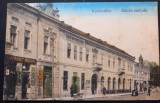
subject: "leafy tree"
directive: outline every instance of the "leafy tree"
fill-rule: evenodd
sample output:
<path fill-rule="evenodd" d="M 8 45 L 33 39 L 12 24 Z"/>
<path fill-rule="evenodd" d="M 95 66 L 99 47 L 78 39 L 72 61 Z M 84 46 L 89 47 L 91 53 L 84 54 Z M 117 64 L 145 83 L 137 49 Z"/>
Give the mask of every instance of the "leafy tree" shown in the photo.
<path fill-rule="evenodd" d="M 149 64 L 150 68 L 150 78 L 152 81 L 152 85 L 156 86 L 160 86 L 160 66 L 158 65 L 154 62 L 150 62 Z"/>

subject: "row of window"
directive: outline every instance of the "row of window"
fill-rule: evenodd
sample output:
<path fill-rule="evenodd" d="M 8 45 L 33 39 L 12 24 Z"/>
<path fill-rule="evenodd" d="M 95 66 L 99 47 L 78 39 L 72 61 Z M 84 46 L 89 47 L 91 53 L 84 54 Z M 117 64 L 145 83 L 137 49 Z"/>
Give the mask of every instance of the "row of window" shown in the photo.
<path fill-rule="evenodd" d="M 68 88 L 68 71 L 64 71 L 63 74 L 63 90 L 67 90 Z M 84 86 L 85 80 L 85 73 L 81 73 L 81 90 L 84 90 L 84 88 L 85 84 Z M 111 78 L 109 76 L 108 81 L 108 89 L 110 89 Z M 114 77 L 112 84 L 113 82 L 113 88 L 115 88 L 115 84 L 116 82 Z M 118 88 L 120 88 L 120 79 L 118 79 Z M 125 79 L 123 79 L 123 88 L 125 88 Z M 75 82 L 79 82 L 76 80 L 72 80 L 72 84 L 77 83 Z M 77 72 L 73 72 L 73 77 L 74 77 L 76 73 L 77 75 Z M 129 80 L 128 78 L 128 82 L 130 82 L 130 87 L 131 85 L 131 79 Z M 102 83 L 104 83 L 103 81 Z M 73 78 L 72 77 L 72 79 L 73 79 Z"/>
<path fill-rule="evenodd" d="M 71 44 L 68 44 L 67 49 L 67 58 L 71 58 Z M 74 45 L 74 60 L 77 60 L 77 47 L 78 46 Z M 82 47 L 80 47 L 80 52 L 79 53 L 80 57 L 79 55 L 79 60 L 82 61 L 82 57 L 83 53 L 82 51 Z"/>
<path fill-rule="evenodd" d="M 68 43 L 67 48 L 67 58 L 71 59 L 71 45 L 72 44 Z M 77 53 L 78 55 L 77 51 L 77 47 L 78 46 L 74 45 L 74 60 L 77 60 Z M 82 49 L 82 47 L 80 47 L 79 58 L 80 61 L 82 61 L 83 54 Z M 93 63 L 96 63 L 97 61 L 97 54 L 95 51 L 93 54 Z M 89 62 L 89 50 L 87 47 L 86 52 L 86 62 Z M 131 71 L 133 70 L 133 65 L 132 67 L 131 63 L 128 63 L 128 70 Z M 107 58 L 109 58 L 108 61 L 108 66 L 110 69 L 111 65 L 110 56 Z M 118 59 L 118 66 L 121 67 L 121 61 L 122 63 L 121 59 Z M 101 64 L 103 64 L 103 54 L 101 54 Z M 113 68 L 115 68 L 115 58 L 113 58 Z M 125 61 L 123 61 L 123 67 L 125 70 Z"/>
<path fill-rule="evenodd" d="M 10 33 L 10 43 L 12 43 L 14 47 L 16 45 L 16 41 L 17 35 L 16 30 L 17 32 L 17 27 L 12 25 L 11 24 Z M 30 39 L 30 32 L 31 31 L 25 30 L 24 35 L 24 49 L 29 49 Z"/>
<path fill-rule="evenodd" d="M 63 90 L 67 90 L 68 89 L 68 71 L 65 71 L 63 72 Z M 81 73 L 81 89 L 84 90 L 84 85 L 86 85 L 84 84 L 85 83 L 85 73 Z M 77 81 L 78 80 L 78 76 L 75 81 L 74 80 L 72 80 L 72 84 L 74 84 L 75 82 L 79 82 Z M 77 72 L 74 72 L 73 75 L 74 76 L 74 74 L 77 74 Z M 72 79 L 73 79 L 73 78 Z"/>
<path fill-rule="evenodd" d="M 142 71 L 139 71 L 135 70 L 135 77 L 138 78 L 149 78 L 150 76 L 150 74 Z"/>
<path fill-rule="evenodd" d="M 17 33 L 17 27 L 12 25 L 11 24 L 10 33 L 10 43 L 12 43 L 15 48 L 16 43 Z M 24 36 L 24 49 L 31 49 L 29 48 L 30 44 L 30 31 L 26 30 L 25 29 Z M 49 47 L 48 49 L 49 43 L 49 37 L 45 36 L 44 37 L 44 48 L 43 46 L 44 50 L 43 52 L 46 53 L 50 54 L 49 53 L 49 49 L 48 51 Z"/>

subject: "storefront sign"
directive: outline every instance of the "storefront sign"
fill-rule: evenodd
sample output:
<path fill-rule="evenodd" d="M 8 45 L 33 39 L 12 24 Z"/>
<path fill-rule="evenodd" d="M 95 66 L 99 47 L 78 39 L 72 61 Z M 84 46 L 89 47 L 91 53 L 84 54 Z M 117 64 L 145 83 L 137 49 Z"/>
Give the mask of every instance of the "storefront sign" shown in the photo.
<path fill-rule="evenodd" d="M 32 59 L 30 59 L 24 58 L 24 62 L 27 63 L 32 64 L 36 64 L 36 60 Z"/>
<path fill-rule="evenodd" d="M 10 55 L 6 55 L 5 58 L 9 60 L 18 62 L 32 64 L 36 64 L 37 61 L 34 59 L 32 59 L 20 57 Z"/>

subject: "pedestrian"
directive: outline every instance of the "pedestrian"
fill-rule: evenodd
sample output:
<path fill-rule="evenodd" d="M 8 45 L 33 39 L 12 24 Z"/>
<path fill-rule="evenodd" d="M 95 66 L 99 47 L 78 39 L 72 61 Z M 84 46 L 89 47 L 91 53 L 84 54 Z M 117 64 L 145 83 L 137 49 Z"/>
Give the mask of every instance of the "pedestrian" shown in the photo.
<path fill-rule="evenodd" d="M 73 88 L 74 90 L 73 85 L 71 85 L 70 90 L 71 97 L 73 97 Z"/>
<path fill-rule="evenodd" d="M 148 89 L 148 94 L 150 97 L 151 88 L 150 86 Z"/>
<path fill-rule="evenodd" d="M 107 88 L 103 87 L 103 92 L 104 96 L 106 93 L 106 89 Z"/>
<path fill-rule="evenodd" d="M 147 91 L 147 87 L 145 87 L 145 93 Z"/>

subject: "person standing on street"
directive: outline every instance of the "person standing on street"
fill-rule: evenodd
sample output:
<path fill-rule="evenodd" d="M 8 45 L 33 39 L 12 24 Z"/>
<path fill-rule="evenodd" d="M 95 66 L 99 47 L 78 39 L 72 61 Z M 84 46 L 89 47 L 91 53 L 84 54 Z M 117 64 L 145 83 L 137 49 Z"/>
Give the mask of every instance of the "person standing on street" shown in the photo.
<path fill-rule="evenodd" d="M 71 85 L 70 90 L 71 97 L 73 97 L 73 89 L 74 91 L 73 85 Z"/>
<path fill-rule="evenodd" d="M 103 92 L 104 96 L 106 93 L 106 89 L 107 88 L 103 87 Z"/>
<path fill-rule="evenodd" d="M 150 97 L 151 88 L 150 86 L 148 89 L 148 94 Z"/>

